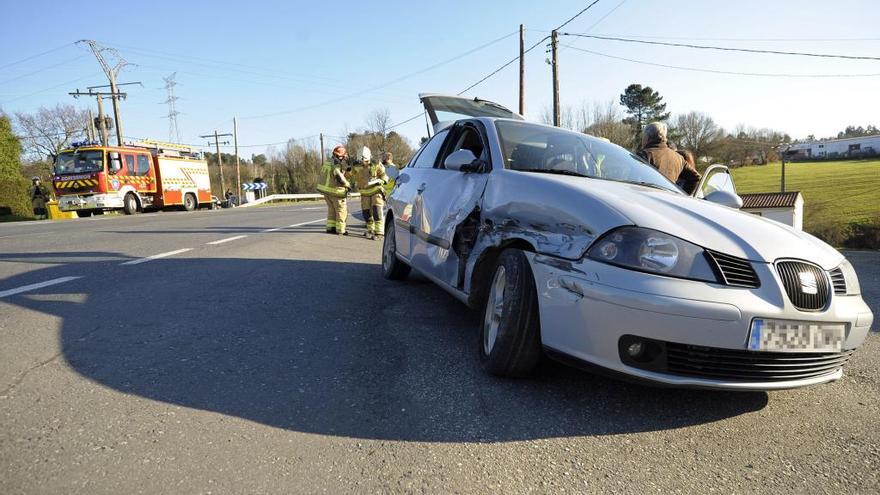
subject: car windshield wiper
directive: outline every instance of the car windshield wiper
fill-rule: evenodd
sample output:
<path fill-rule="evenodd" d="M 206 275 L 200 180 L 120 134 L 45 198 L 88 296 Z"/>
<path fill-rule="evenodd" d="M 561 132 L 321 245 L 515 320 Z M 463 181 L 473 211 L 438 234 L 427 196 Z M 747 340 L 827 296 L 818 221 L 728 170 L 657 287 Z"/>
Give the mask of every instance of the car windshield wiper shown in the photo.
<path fill-rule="evenodd" d="M 669 191 L 669 189 L 654 183 L 643 181 L 621 181 L 626 183 L 631 184 L 649 187 L 662 190 Z"/>
<path fill-rule="evenodd" d="M 567 170 L 555 169 L 524 168 L 517 168 L 513 170 L 519 171 L 532 172 L 554 174 L 572 176 L 588 178 L 591 176 Z"/>

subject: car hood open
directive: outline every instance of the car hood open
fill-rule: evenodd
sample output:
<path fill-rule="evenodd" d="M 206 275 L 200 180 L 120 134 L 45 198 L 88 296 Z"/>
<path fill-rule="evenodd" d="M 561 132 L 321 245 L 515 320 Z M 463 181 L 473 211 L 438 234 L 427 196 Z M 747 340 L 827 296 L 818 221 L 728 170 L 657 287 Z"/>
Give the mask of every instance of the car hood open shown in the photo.
<path fill-rule="evenodd" d="M 562 177 L 552 177 L 553 181 L 563 181 L 603 202 L 630 220 L 632 224 L 661 231 L 689 241 L 708 249 L 754 261 L 771 262 L 781 258 L 793 258 L 813 262 L 825 269 L 832 269 L 842 262 L 843 256 L 830 246 L 808 234 L 774 221 L 707 201 L 648 187 L 605 180 Z"/>

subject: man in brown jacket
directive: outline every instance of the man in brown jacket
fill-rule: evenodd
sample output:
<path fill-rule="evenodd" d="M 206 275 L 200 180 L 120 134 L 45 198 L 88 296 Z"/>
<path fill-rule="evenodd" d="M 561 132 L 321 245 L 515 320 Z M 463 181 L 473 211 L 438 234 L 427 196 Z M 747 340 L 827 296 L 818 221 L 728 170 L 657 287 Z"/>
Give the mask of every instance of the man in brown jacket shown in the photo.
<path fill-rule="evenodd" d="M 677 183 L 687 194 L 692 194 L 698 184 L 701 177 L 693 162 L 689 160 L 681 153 L 670 148 L 667 143 L 667 126 L 660 122 L 652 122 L 643 128 L 642 141 L 642 148 L 639 155 L 671 181 Z"/>

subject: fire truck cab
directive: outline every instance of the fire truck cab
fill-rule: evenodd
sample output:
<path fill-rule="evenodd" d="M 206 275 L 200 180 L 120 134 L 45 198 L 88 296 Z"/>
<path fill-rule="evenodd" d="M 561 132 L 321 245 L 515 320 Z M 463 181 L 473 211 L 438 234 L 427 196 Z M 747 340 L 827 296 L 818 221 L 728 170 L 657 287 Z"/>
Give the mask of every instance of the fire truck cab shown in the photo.
<path fill-rule="evenodd" d="M 152 141 L 141 141 L 116 147 L 87 143 L 76 143 L 69 149 L 64 150 L 56 157 L 53 185 L 59 198 L 59 208 L 63 211 L 76 211 L 78 216 L 84 217 L 110 210 L 122 210 L 126 215 L 149 209 L 162 209 L 172 207 L 182 207 L 188 211 L 212 206 L 211 190 L 207 164 L 196 151 L 186 146 Z"/>

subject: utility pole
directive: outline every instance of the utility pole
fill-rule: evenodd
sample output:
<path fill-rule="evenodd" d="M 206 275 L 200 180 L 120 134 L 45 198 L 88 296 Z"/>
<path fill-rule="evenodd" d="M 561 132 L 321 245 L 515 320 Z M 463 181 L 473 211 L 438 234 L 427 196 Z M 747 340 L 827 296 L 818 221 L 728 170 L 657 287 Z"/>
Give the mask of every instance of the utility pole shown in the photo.
<path fill-rule="evenodd" d="M 236 163 L 236 182 L 237 186 L 236 197 L 240 197 L 241 193 L 241 183 L 240 166 L 240 162 L 238 142 L 238 134 L 237 117 L 233 117 L 233 123 L 234 127 L 233 131 L 234 141 L 234 148 Z"/>
<path fill-rule="evenodd" d="M 551 34 L 551 49 L 552 53 L 551 58 L 553 89 L 553 118 L 554 126 L 559 127 L 561 123 L 560 112 L 559 86 L 558 69 L 558 32 L 554 29 Z"/>
<path fill-rule="evenodd" d="M 524 52 L 524 25 L 520 23 L 519 30 L 519 114 L 524 116 L 524 77 L 525 73 Z"/>
<path fill-rule="evenodd" d="M 785 169 L 786 165 L 785 160 L 788 149 L 788 147 L 782 147 L 781 150 L 781 192 L 785 193 Z"/>
<path fill-rule="evenodd" d="M 166 116 L 169 120 L 169 141 L 179 143 L 180 141 L 180 136 L 177 117 L 181 113 L 176 110 L 176 102 L 179 98 L 174 95 L 174 88 L 177 84 L 175 80 L 176 71 L 169 76 L 162 79 L 166 82 L 165 86 L 168 96 L 164 104 L 168 104 L 169 108 L 168 114 Z"/>
<path fill-rule="evenodd" d="M 222 197 L 225 191 L 224 190 L 225 186 L 222 165 L 222 157 L 219 149 L 220 144 L 229 144 L 229 141 L 220 142 L 218 137 L 226 137 L 234 135 L 229 133 L 219 134 L 216 129 L 212 135 L 203 135 L 199 137 L 205 138 L 209 138 L 213 137 L 214 142 L 209 144 L 214 144 L 216 150 L 218 163 L 220 183 L 220 197 Z"/>
<path fill-rule="evenodd" d="M 324 151 L 324 140 L 323 133 L 320 133 L 320 155 L 321 165 L 323 165 L 325 160 Z"/>
<path fill-rule="evenodd" d="M 125 99 L 127 93 L 113 92 L 107 92 L 95 91 L 96 87 L 89 87 L 87 92 L 83 92 L 77 89 L 75 92 L 68 93 L 76 98 L 80 96 L 93 96 L 97 98 L 98 120 L 98 128 L 100 132 L 102 145 L 107 146 L 109 145 L 109 140 L 108 131 L 104 115 L 102 102 L 105 97 L 114 96 Z M 118 137 L 120 136 L 119 131 L 118 122 L 116 122 L 116 126 Z"/>
<path fill-rule="evenodd" d="M 101 66 L 110 83 L 117 141 L 118 146 L 123 146 L 123 130 L 120 118 L 118 92 L 116 78 L 119 72 L 127 63 L 115 49 L 101 47 L 93 40 L 81 40 L 76 43 L 87 43 Z M 116 64 L 112 66 L 108 63 L 104 56 L 104 52 L 110 53 L 116 60 Z"/>
<path fill-rule="evenodd" d="M 96 136 L 93 113 L 89 107 L 88 112 L 87 134 L 89 142 L 95 142 Z"/>

